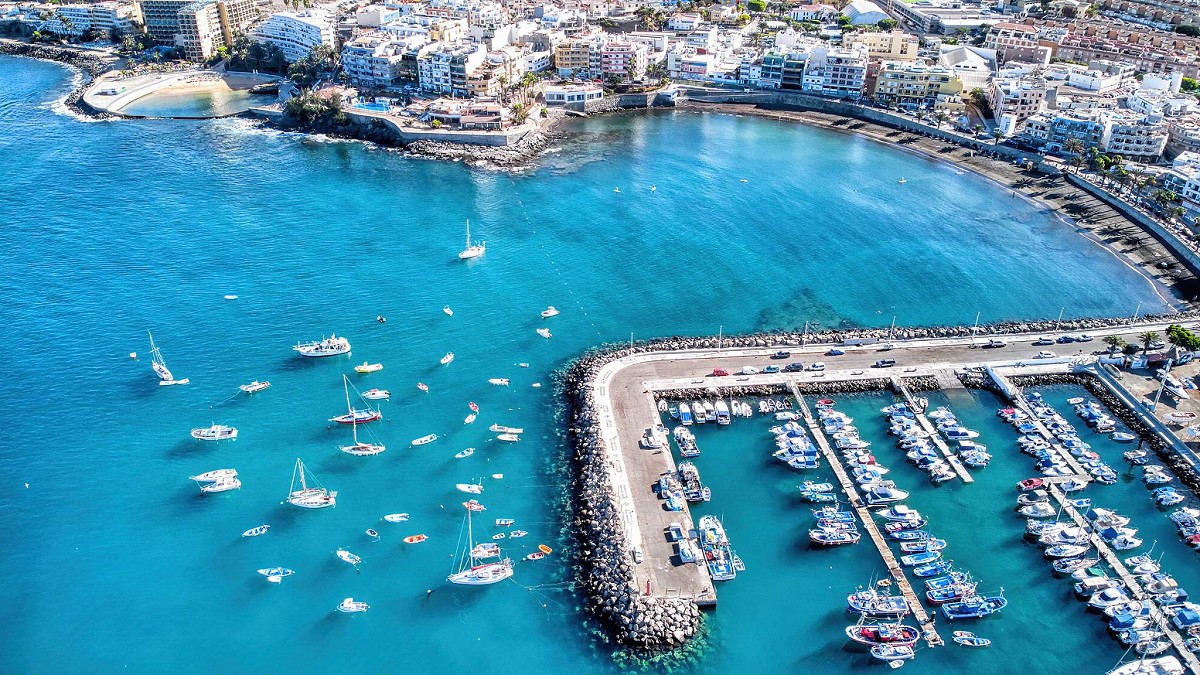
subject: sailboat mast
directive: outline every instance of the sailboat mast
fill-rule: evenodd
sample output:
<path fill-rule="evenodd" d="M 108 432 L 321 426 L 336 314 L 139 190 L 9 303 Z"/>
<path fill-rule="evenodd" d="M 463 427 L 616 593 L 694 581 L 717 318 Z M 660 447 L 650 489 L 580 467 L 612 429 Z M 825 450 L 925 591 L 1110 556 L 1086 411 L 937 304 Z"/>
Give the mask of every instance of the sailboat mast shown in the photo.
<path fill-rule="evenodd" d="M 307 487 L 306 483 L 304 467 L 301 460 L 299 458 L 297 461 L 297 467 L 299 472 L 300 480 L 302 488 L 302 492 L 306 492 L 308 488 Z"/>
<path fill-rule="evenodd" d="M 466 221 L 466 249 L 469 249 L 471 246 L 470 234 L 469 225 L 469 218 Z"/>

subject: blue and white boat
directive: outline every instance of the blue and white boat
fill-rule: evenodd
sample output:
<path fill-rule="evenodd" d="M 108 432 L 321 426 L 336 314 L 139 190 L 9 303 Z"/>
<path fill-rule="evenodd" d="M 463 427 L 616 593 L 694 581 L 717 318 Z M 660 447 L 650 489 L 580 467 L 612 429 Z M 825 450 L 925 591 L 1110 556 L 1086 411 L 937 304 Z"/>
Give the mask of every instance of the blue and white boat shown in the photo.
<path fill-rule="evenodd" d="M 932 551 L 909 555 L 901 556 L 900 560 L 903 565 L 910 566 L 924 565 L 938 561 L 942 556 L 941 552 Z"/>
<path fill-rule="evenodd" d="M 962 600 L 973 595 L 977 584 L 970 582 L 963 582 L 941 588 L 931 589 L 926 591 L 926 597 L 928 602 L 933 605 L 938 605 Z"/>
<path fill-rule="evenodd" d="M 942 613 L 948 620 L 957 620 L 978 618 L 998 612 L 1007 607 L 1007 600 L 1002 595 L 985 597 L 979 596 L 972 597 L 965 600 L 945 604 L 941 606 Z"/>
<path fill-rule="evenodd" d="M 961 572 L 953 572 L 948 575 L 926 580 L 925 584 L 926 588 L 930 590 L 947 588 L 967 581 L 968 577 L 967 573 Z"/>
<path fill-rule="evenodd" d="M 680 422 L 685 426 L 689 426 L 693 424 L 694 421 L 691 408 L 687 402 L 681 402 L 678 409 Z"/>
<path fill-rule="evenodd" d="M 923 540 L 929 537 L 929 533 L 924 530 L 899 530 L 901 531 L 891 532 L 890 535 L 892 539 L 902 541 L 916 541 Z"/>
<path fill-rule="evenodd" d="M 847 522 L 852 523 L 856 521 L 854 513 L 846 511 L 840 511 L 835 507 L 831 506 L 827 506 L 819 509 L 813 509 L 812 512 L 815 518 L 843 522 Z"/>
<path fill-rule="evenodd" d="M 817 527 L 809 531 L 810 541 L 821 546 L 832 546 L 856 544 L 861 538 L 861 534 L 855 529 L 829 529 Z"/>
<path fill-rule="evenodd" d="M 723 526 L 715 516 L 705 515 L 700 518 L 698 522 L 700 544 L 705 556 L 711 576 L 716 581 L 732 580 L 736 575 L 736 571 L 733 566 L 733 555 Z"/>
<path fill-rule="evenodd" d="M 894 618 L 898 619 L 908 615 L 910 608 L 903 596 L 882 594 L 873 589 L 868 589 L 855 592 L 847 597 L 847 611 L 868 617 L 881 618 Z"/>
<path fill-rule="evenodd" d="M 912 569 L 914 576 L 922 578 L 939 576 L 951 571 L 953 564 L 951 561 L 940 561 L 932 564 L 917 566 Z"/>

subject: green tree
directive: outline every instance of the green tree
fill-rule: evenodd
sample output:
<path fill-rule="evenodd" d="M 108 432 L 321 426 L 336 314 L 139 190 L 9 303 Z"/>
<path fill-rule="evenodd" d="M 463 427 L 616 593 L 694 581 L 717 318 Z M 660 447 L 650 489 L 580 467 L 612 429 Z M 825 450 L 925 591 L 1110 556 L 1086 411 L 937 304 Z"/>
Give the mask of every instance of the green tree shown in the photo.
<path fill-rule="evenodd" d="M 1074 155 L 1081 155 L 1084 149 L 1082 142 L 1076 138 L 1070 138 L 1063 143 L 1063 150 L 1068 153 Z"/>
<path fill-rule="evenodd" d="M 1005 136 L 1004 132 L 997 128 L 992 130 L 992 134 L 994 141 L 994 145 L 998 146 L 1000 142 Z"/>
<path fill-rule="evenodd" d="M 899 25 L 898 21 L 891 19 L 885 19 L 877 22 L 877 27 L 881 30 L 886 31 L 890 31 L 898 27 Z"/>
<path fill-rule="evenodd" d="M 1196 79 L 1188 77 L 1182 77 L 1181 88 L 1182 90 L 1188 92 L 1196 91 L 1200 86 Z"/>
<path fill-rule="evenodd" d="M 752 12 L 766 12 L 766 3 L 762 0 L 747 0 L 746 5 L 747 9 Z"/>
<path fill-rule="evenodd" d="M 1126 346 L 1126 342 L 1120 335 L 1111 335 L 1104 338 L 1103 342 L 1108 345 L 1108 351 L 1111 353 L 1119 350 Z"/>
<path fill-rule="evenodd" d="M 1200 28 L 1195 25 L 1187 24 L 1182 24 L 1175 27 L 1174 30 L 1176 33 L 1191 37 L 1196 37 L 1200 36 Z"/>
<path fill-rule="evenodd" d="M 948 120 L 950 116 L 943 110 L 939 110 L 934 113 L 934 117 L 936 122 L 936 126 L 940 129 L 941 125 Z"/>
<path fill-rule="evenodd" d="M 1186 329 L 1180 325 L 1176 324 L 1168 327 L 1167 332 L 1167 338 L 1170 343 L 1178 347 L 1182 350 L 1191 351 L 1196 351 L 1200 350 L 1200 337 L 1191 331 Z"/>
<path fill-rule="evenodd" d="M 1148 331 L 1139 335 L 1138 340 L 1143 344 L 1143 354 L 1147 353 L 1151 344 L 1158 342 L 1160 339 L 1160 335 L 1154 331 Z"/>

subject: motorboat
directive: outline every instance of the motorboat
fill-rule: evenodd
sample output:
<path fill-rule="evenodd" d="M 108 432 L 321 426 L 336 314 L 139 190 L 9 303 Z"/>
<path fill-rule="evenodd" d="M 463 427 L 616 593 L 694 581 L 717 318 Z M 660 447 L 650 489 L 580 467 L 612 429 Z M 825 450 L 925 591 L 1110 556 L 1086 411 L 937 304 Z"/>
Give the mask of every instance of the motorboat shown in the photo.
<path fill-rule="evenodd" d="M 955 602 L 943 604 L 941 608 L 942 614 L 949 620 L 957 620 L 979 618 L 998 612 L 1005 608 L 1008 603 L 1006 598 L 1001 595 L 984 597 L 978 596 Z"/>
<path fill-rule="evenodd" d="M 1017 484 L 1018 490 L 1026 491 L 1039 488 L 1043 486 L 1045 482 L 1043 478 L 1029 478 L 1021 481 Z"/>
<path fill-rule="evenodd" d="M 927 539 L 912 541 L 905 541 L 900 544 L 900 549 L 902 553 L 919 553 L 939 551 L 944 550 L 948 543 L 943 539 L 933 538 Z"/>
<path fill-rule="evenodd" d="M 1107 675 L 1183 675 L 1185 668 L 1176 656 L 1163 656 L 1155 658 L 1144 658 L 1121 665 L 1109 671 Z"/>
<path fill-rule="evenodd" d="M 355 366 L 354 369 L 358 374 L 366 374 L 380 371 L 384 368 L 381 363 L 374 363 L 374 364 L 364 361 L 363 363 Z"/>
<path fill-rule="evenodd" d="M 403 538 L 403 542 L 407 544 L 416 544 L 421 543 L 427 540 L 428 536 L 424 534 L 418 534 L 409 536 Z"/>
<path fill-rule="evenodd" d="M 388 514 L 382 517 L 386 522 L 395 523 L 400 523 L 407 522 L 410 516 L 406 513 L 398 513 L 394 514 Z"/>
<path fill-rule="evenodd" d="M 447 365 L 454 360 L 455 356 L 453 352 L 447 352 L 440 360 L 440 365 Z"/>
<path fill-rule="evenodd" d="M 338 558 L 352 565 L 358 565 L 361 561 L 362 558 L 345 549 L 338 549 L 335 553 Z"/>
<path fill-rule="evenodd" d="M 1033 518 L 1042 518 L 1054 516 L 1056 512 L 1055 508 L 1047 502 L 1040 502 L 1021 507 L 1017 511 L 1022 515 Z"/>
<path fill-rule="evenodd" d="M 411 441 L 411 445 L 416 446 L 427 444 L 437 440 L 438 436 L 435 434 L 430 434 L 417 438 Z"/>
<path fill-rule="evenodd" d="M 894 663 L 901 664 L 906 660 L 910 660 L 914 658 L 915 654 L 912 646 L 895 644 L 878 644 L 871 647 L 870 652 L 873 657 L 886 662 L 890 665 Z M 898 666 L 891 666 L 894 668 Z"/>
<path fill-rule="evenodd" d="M 932 605 L 939 605 L 962 600 L 973 595 L 977 584 L 970 582 L 961 582 L 942 588 L 933 588 L 926 591 L 926 601 Z"/>
<path fill-rule="evenodd" d="M 1174 487 L 1166 486 L 1154 490 L 1155 501 L 1158 506 L 1167 507 L 1174 506 L 1186 500 L 1183 494 L 1178 492 Z"/>
<path fill-rule="evenodd" d="M 469 220 L 466 221 L 466 239 L 465 248 L 459 252 L 458 257 L 461 260 L 468 260 L 480 257 L 486 252 L 486 242 L 478 242 L 472 245 L 470 234 Z"/>
<path fill-rule="evenodd" d="M 256 393 L 270 387 L 270 381 L 261 381 L 255 380 L 248 384 L 239 385 L 239 389 L 246 393 L 251 394 Z"/>
<path fill-rule="evenodd" d="M 552 317 L 557 316 L 560 312 L 553 306 L 549 306 L 541 312 L 541 316 L 543 319 Z"/>
<path fill-rule="evenodd" d="M 1164 416 L 1163 420 L 1169 424 L 1180 426 L 1184 426 L 1198 422 L 1198 416 L 1196 412 L 1175 411 Z"/>
<path fill-rule="evenodd" d="M 861 534 L 855 530 L 848 530 L 821 528 L 815 528 L 810 530 L 809 535 L 811 542 L 822 546 L 832 546 L 856 544 L 861 538 Z"/>
<path fill-rule="evenodd" d="M 1108 587 L 1094 594 L 1088 602 L 1089 607 L 1102 610 L 1108 607 L 1119 603 L 1128 601 L 1129 599 L 1125 592 L 1115 587 Z"/>
<path fill-rule="evenodd" d="M 915 576 L 920 578 L 933 577 L 943 575 L 951 571 L 953 564 L 951 561 L 939 561 L 935 563 L 914 567 L 912 571 Z"/>
<path fill-rule="evenodd" d="M 857 624 L 845 627 L 845 633 L 847 637 L 857 643 L 871 646 L 880 645 L 897 645 L 912 646 L 920 637 L 920 632 L 917 628 L 902 624 Z"/>
<path fill-rule="evenodd" d="M 733 580 L 736 576 L 736 570 L 733 566 L 733 556 L 727 536 L 722 524 L 714 515 L 704 515 L 698 520 L 699 542 L 709 569 L 710 575 L 715 581 Z"/>
<path fill-rule="evenodd" d="M 1119 443 L 1129 443 L 1135 441 L 1138 437 L 1134 434 L 1125 432 L 1114 432 L 1110 435 L 1110 439 Z"/>
<path fill-rule="evenodd" d="M 198 440 L 207 441 L 236 440 L 239 431 L 233 427 L 213 423 L 210 427 L 192 429 L 190 433 L 191 437 Z"/>
<path fill-rule="evenodd" d="M 865 496 L 865 500 L 868 505 L 876 505 L 891 504 L 902 501 L 909 496 L 908 492 L 894 488 L 885 487 L 871 489 Z"/>
<path fill-rule="evenodd" d="M 362 398 L 372 400 L 387 400 L 390 396 L 390 391 L 383 389 L 372 388 L 366 391 L 361 394 Z"/>
<path fill-rule="evenodd" d="M 531 552 L 523 558 L 528 561 L 532 561 L 539 560 L 546 557 L 546 554 L 539 551 Z"/>
<path fill-rule="evenodd" d="M 454 312 L 453 311 L 449 305 L 447 305 L 443 307 L 442 311 L 448 316 L 453 316 Z"/>
<path fill-rule="evenodd" d="M 929 564 L 940 560 L 942 555 L 940 551 L 928 551 L 926 552 L 901 556 L 900 561 L 903 565 L 912 567 L 913 566 Z"/>
<path fill-rule="evenodd" d="M 970 632 L 966 631 L 955 631 L 953 635 L 954 642 L 962 646 L 971 647 L 986 647 L 991 644 L 991 640 L 977 636 Z"/>
<path fill-rule="evenodd" d="M 474 423 L 477 418 L 477 413 L 469 413 L 464 419 L 464 425 L 468 425 Z"/>
<path fill-rule="evenodd" d="M 264 524 L 247 530 L 242 533 L 242 537 L 255 537 L 263 535 L 270 529 L 270 525 Z"/>
<path fill-rule="evenodd" d="M 927 539 L 929 537 L 929 533 L 923 530 L 902 530 L 890 533 L 890 537 L 895 540 L 902 541 L 915 541 Z"/>
<path fill-rule="evenodd" d="M 279 584 L 283 578 L 295 574 L 294 570 L 282 567 L 275 567 L 271 568 L 263 568 L 256 571 L 267 578 L 267 582 Z"/>
<path fill-rule="evenodd" d="M 470 557 L 481 559 L 501 556 L 501 551 L 499 545 L 491 542 L 477 544 L 470 550 Z"/>
<path fill-rule="evenodd" d="M 347 597 L 337 606 L 336 611 L 343 613 L 358 613 L 365 612 L 369 609 L 369 605 L 365 602 L 357 601 L 350 597 Z"/>
<path fill-rule="evenodd" d="M 510 382 L 508 378 L 492 378 L 487 381 L 491 384 L 497 386 L 509 386 Z"/>
<path fill-rule="evenodd" d="M 544 327 L 536 329 L 537 334 L 542 337 L 548 339 L 552 337 L 551 331 L 547 328 Z"/>
<path fill-rule="evenodd" d="M 489 427 L 489 431 L 496 433 L 501 433 L 520 434 L 524 432 L 524 428 L 519 428 L 509 427 L 497 424 L 494 424 Z"/>
<path fill-rule="evenodd" d="M 302 342 L 293 347 L 294 351 L 298 352 L 301 356 L 311 358 L 329 357 L 349 353 L 352 347 L 346 338 L 332 335 L 319 341 Z"/>
<path fill-rule="evenodd" d="M 867 617 L 888 618 L 898 619 L 908 615 L 910 609 L 904 596 L 881 594 L 873 588 L 856 592 L 847 596 L 847 610 Z"/>
<path fill-rule="evenodd" d="M 467 448 L 455 454 L 455 458 L 460 459 L 464 458 L 469 457 L 474 454 L 475 450 L 474 448 Z"/>
<path fill-rule="evenodd" d="M 1057 544 L 1047 548 L 1044 555 L 1048 558 L 1072 558 L 1084 555 L 1089 550 L 1089 546 L 1074 544 Z"/>
<path fill-rule="evenodd" d="M 478 483 L 473 484 L 469 483 L 465 484 L 461 483 L 455 485 L 456 489 L 462 492 L 470 494 L 481 494 L 483 491 L 483 486 Z"/>
<path fill-rule="evenodd" d="M 312 477 L 308 475 L 302 461 L 298 458 L 295 466 L 291 485 L 288 496 L 287 502 L 297 507 L 309 509 L 317 509 L 336 506 L 337 492 L 328 490 L 322 486 Z"/>
<path fill-rule="evenodd" d="M 969 574 L 961 572 L 952 572 L 944 576 L 928 579 L 925 581 L 925 585 L 928 590 L 943 589 L 953 586 L 969 582 Z"/>
<path fill-rule="evenodd" d="M 515 520 L 511 518 L 499 518 L 495 520 L 495 526 L 500 527 L 508 527 L 512 526 L 515 522 Z"/>
<path fill-rule="evenodd" d="M 519 538 L 527 536 L 528 532 L 523 530 L 514 530 L 509 533 L 509 538 L 512 539 Z"/>
<path fill-rule="evenodd" d="M 501 434 L 497 436 L 497 440 L 505 442 L 517 442 L 521 439 L 515 434 L 508 433 L 506 434 Z"/>
<path fill-rule="evenodd" d="M 218 469 L 191 476 L 188 479 L 200 483 L 212 483 L 237 478 L 238 474 L 235 469 L 230 468 L 228 469 Z"/>

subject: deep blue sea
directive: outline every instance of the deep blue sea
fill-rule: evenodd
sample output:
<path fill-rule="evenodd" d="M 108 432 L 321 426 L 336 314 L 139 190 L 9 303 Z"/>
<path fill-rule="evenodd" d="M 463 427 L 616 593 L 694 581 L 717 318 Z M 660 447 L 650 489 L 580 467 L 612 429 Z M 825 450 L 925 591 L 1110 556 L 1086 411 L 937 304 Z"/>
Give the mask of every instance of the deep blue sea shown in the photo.
<path fill-rule="evenodd" d="M 69 115 L 57 102 L 73 87 L 73 73 L 55 64 L 3 57 L 0 65 L 0 311 L 7 349 L 0 350 L 0 401 L 13 432 L 0 448 L 0 620 L 0 670 L 7 672 L 234 672 L 430 670 L 437 672 L 606 672 L 615 668 L 611 653 L 589 635 L 561 553 L 563 466 L 551 373 L 576 354 L 602 342 L 678 334 L 716 334 L 820 326 L 950 323 L 1055 316 L 1123 315 L 1165 308 L 1152 284 L 1063 223 L 976 176 L 855 137 L 762 119 L 670 112 L 586 120 L 532 170 L 515 174 L 422 160 L 364 145 L 259 131 L 243 120 L 90 122 Z M 843 649 L 844 594 L 880 571 L 872 549 L 808 552 L 804 510 L 792 495 L 801 477 L 770 464 L 765 422 L 701 434 L 714 500 L 750 569 L 725 586 L 697 672 L 783 672 L 819 662 L 825 672 L 858 671 L 869 659 Z M 1066 601 L 1033 550 L 1021 547 L 1010 485 L 1032 469 L 1009 435 L 984 441 L 1008 449 L 974 486 L 916 493 L 914 506 L 937 511 L 939 528 L 993 587 L 1004 586 L 1015 602 L 1009 615 L 986 622 L 998 640 L 992 652 L 923 652 L 920 665 L 943 672 L 1006 672 L 1038 651 L 1028 643 L 1057 629 L 1100 670 L 1120 655 L 1094 618 Z M 556 550 L 547 560 L 518 563 L 514 582 L 477 590 L 445 584 L 462 526 L 460 483 L 478 479 L 485 485 L 476 535 L 490 539 L 493 518 L 510 517 L 531 535 L 508 546 L 519 557 L 543 543 Z M 389 446 L 382 456 L 355 459 L 336 450 L 350 435 L 326 421 L 344 410 L 343 373 L 360 389 L 386 387 L 394 394 L 366 435 Z M 338 496 L 338 508 L 309 512 L 283 505 L 297 457 Z M 295 356 L 291 345 L 333 332 L 350 338 L 353 357 L 312 362 Z M 186 476 L 226 466 L 240 471 L 242 490 L 203 497 Z M 173 371 L 191 385 L 159 388 L 149 366 L 149 329 Z M 235 443 L 200 444 L 187 431 L 216 421 L 240 428 Z M 488 254 L 469 265 L 456 260 L 467 218 Z M 520 444 L 497 444 L 485 427 L 493 423 L 526 428 Z M 366 615 L 336 615 L 332 609 L 347 595 L 372 604 Z M 297 571 L 277 587 L 254 570 L 279 564 Z M 257 377 L 274 386 L 250 398 L 236 388 Z M 364 558 L 357 571 L 333 555 L 341 546 Z M 384 364 L 382 372 L 356 376 L 350 367 L 365 360 Z M 482 408 L 476 424 L 463 426 L 469 400 Z M 267 522 L 268 534 L 244 541 L 240 532 Z M 1061 673 L 1064 658 L 1024 670 Z M 405 525 L 379 521 L 394 511 L 412 514 Z M 921 474 L 897 461 L 894 468 L 917 485 Z M 442 439 L 411 448 L 410 440 L 434 432 Z M 412 547 L 400 539 L 419 532 L 430 540 Z M 547 322 L 538 315 L 549 304 L 563 312 Z M 487 384 L 494 376 L 512 379 L 508 389 Z"/>

